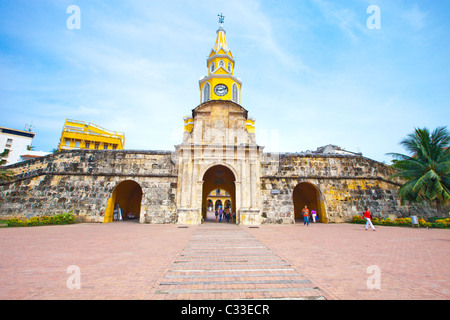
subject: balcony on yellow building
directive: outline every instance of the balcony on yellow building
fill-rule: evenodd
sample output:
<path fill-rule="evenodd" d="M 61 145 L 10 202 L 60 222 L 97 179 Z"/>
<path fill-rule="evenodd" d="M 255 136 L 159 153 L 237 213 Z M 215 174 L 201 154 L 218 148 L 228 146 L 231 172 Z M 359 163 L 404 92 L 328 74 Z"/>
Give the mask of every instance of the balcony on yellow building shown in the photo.
<path fill-rule="evenodd" d="M 86 124 L 84 121 L 72 120 L 66 119 L 59 144 L 58 151 L 67 150 L 81 149 L 104 150 L 123 150 L 125 143 L 125 136 L 123 132 L 110 131 L 92 123 Z"/>

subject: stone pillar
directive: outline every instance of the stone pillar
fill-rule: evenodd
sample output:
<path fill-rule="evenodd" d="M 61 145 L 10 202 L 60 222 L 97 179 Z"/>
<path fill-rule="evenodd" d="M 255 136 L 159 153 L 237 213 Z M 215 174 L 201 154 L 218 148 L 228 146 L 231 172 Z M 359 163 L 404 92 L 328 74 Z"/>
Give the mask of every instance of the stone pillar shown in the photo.
<path fill-rule="evenodd" d="M 241 197 L 241 192 L 242 194 L 241 187 L 241 181 L 235 181 L 235 197 L 236 205 L 235 203 L 236 213 L 236 223 L 240 224 L 240 209 L 242 204 Z"/>
<path fill-rule="evenodd" d="M 253 164 L 251 160 L 250 167 L 249 177 L 250 179 L 250 196 L 251 200 L 250 207 L 252 209 L 256 208 L 256 185 L 255 187 L 256 182 L 255 175 L 256 173 L 254 172 L 255 168 L 254 162 Z"/>

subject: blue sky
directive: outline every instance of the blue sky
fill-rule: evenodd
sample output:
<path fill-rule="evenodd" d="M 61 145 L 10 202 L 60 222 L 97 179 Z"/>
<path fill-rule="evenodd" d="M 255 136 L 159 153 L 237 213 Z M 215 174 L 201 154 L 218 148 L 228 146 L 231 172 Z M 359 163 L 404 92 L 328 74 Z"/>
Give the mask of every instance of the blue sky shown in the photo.
<path fill-rule="evenodd" d="M 434 128 L 448 125 L 450 117 L 450 40 L 450 0 L 395 1 L 391 0 L 351 0 L 339 1 L 317 0 L 234 0 L 222 1 L 78 0 L 0 0 L 0 126 L 22 129 L 32 122 L 36 136 L 34 143 L 36 150 L 50 151 L 56 147 L 66 118 L 91 122 L 111 130 L 122 131 L 126 133 L 126 149 L 171 150 L 182 141 L 183 120 L 199 103 L 198 80 L 207 73 L 206 58 L 214 44 L 219 13 L 223 13 L 229 46 L 236 58 L 235 75 L 243 81 L 241 104 L 256 121 L 257 142 L 269 151 L 296 152 L 315 149 L 320 146 L 334 144 L 376 160 L 389 162 L 388 152 L 402 152 L 399 142 L 416 127 Z M 81 29 L 69 30 L 65 21 L 71 16 L 66 12 L 69 5 L 77 5 L 81 11 Z M 370 4 L 380 7 L 381 29 L 368 29 L 366 22 L 372 14 L 366 12 Z"/>

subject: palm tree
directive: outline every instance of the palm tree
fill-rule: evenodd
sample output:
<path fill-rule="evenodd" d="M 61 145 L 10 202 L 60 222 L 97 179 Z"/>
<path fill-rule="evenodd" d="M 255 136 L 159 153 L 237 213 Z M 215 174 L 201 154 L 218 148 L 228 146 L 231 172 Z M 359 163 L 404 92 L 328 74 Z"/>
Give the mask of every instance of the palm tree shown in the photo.
<path fill-rule="evenodd" d="M 450 151 L 449 147 L 450 141 L 450 137 L 446 127 L 439 127 L 431 133 L 427 128 L 420 129 L 416 128 L 414 133 L 410 134 L 403 140 L 399 143 L 411 154 L 410 156 L 397 153 L 388 153 L 395 158 L 392 165 L 398 172 L 392 177 L 398 177 L 403 179 L 407 182 L 399 189 L 398 195 L 400 196 L 402 204 L 406 202 L 417 202 L 424 201 L 435 202 L 438 215 L 440 214 L 441 207 L 450 201 Z"/>

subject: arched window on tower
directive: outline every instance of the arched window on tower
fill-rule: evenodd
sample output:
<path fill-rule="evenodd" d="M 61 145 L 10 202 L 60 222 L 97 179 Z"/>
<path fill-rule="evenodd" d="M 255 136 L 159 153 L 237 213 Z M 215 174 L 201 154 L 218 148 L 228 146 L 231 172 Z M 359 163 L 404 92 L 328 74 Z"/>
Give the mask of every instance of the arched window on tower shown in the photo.
<path fill-rule="evenodd" d="M 203 102 L 206 102 L 210 100 L 210 85 L 207 81 L 207 83 L 205 83 L 203 90 Z"/>
<path fill-rule="evenodd" d="M 231 73 L 231 64 L 232 63 L 228 62 L 228 72 Z"/>
<path fill-rule="evenodd" d="M 212 74 L 215 70 L 215 64 L 213 61 L 210 66 L 210 71 Z"/>
<path fill-rule="evenodd" d="M 239 92 L 238 87 L 235 82 L 232 87 L 232 101 L 239 104 Z"/>
<path fill-rule="evenodd" d="M 220 68 L 225 68 L 225 64 L 223 60 L 220 60 L 219 63 L 219 68 L 222 67 Z"/>

